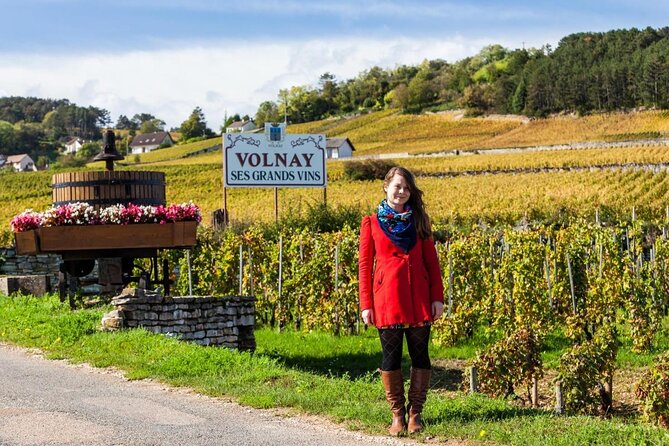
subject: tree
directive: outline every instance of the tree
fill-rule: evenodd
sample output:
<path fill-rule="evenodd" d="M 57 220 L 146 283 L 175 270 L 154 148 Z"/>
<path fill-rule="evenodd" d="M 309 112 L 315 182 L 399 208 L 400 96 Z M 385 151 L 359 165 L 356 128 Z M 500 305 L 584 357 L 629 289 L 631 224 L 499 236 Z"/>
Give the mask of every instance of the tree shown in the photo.
<path fill-rule="evenodd" d="M 118 130 L 128 130 L 137 129 L 136 124 L 127 117 L 128 116 L 123 115 L 119 115 L 115 128 Z"/>
<path fill-rule="evenodd" d="M 153 119 L 142 122 L 139 128 L 139 133 L 149 133 L 160 132 L 164 131 L 165 122 L 157 118 L 153 118 Z"/>
<path fill-rule="evenodd" d="M 255 122 L 258 127 L 262 128 L 266 122 L 278 122 L 282 120 L 279 113 L 279 109 L 276 103 L 272 101 L 264 101 L 259 106 L 255 116 Z"/>
<path fill-rule="evenodd" d="M 524 77 L 520 77 L 520 81 L 517 85 L 512 97 L 511 106 L 511 111 L 514 113 L 519 114 L 523 113 L 525 107 L 525 103 L 527 94 L 527 88 L 526 83 Z"/>
<path fill-rule="evenodd" d="M 397 108 L 403 111 L 407 111 L 409 104 L 409 93 L 406 85 L 403 83 L 397 86 L 387 94 L 384 98 L 384 102 L 392 108 Z"/>
<path fill-rule="evenodd" d="M 8 153 L 16 144 L 16 134 L 14 128 L 12 124 L 6 121 L 0 121 L 0 153 Z"/>
<path fill-rule="evenodd" d="M 204 113 L 200 107 L 196 107 L 192 112 L 187 120 L 181 124 L 180 129 L 183 139 L 186 140 L 196 137 L 202 137 L 213 136 L 213 132 L 209 129 L 207 127 Z"/>
<path fill-rule="evenodd" d="M 407 86 L 409 98 L 409 105 L 412 110 L 418 111 L 428 105 L 432 104 L 436 96 L 436 91 L 433 81 L 432 83 L 433 74 L 428 61 L 424 61 L 421 65 L 419 70 Z"/>
<path fill-rule="evenodd" d="M 82 147 L 77 151 L 76 156 L 77 158 L 87 160 L 87 161 L 91 159 L 95 156 L 101 151 L 101 147 L 99 143 L 95 142 L 90 142 L 82 145 Z"/>
<path fill-rule="evenodd" d="M 237 113 L 231 116 L 230 116 L 225 120 L 224 127 L 227 127 L 233 123 L 239 121 L 241 121 L 241 118 L 239 114 Z"/>

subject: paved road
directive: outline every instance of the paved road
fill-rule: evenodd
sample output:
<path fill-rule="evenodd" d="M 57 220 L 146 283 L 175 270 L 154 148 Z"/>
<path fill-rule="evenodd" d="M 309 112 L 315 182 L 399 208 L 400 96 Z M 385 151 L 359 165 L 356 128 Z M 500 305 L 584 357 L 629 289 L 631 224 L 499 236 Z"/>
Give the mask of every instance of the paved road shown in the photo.
<path fill-rule="evenodd" d="M 151 381 L 126 381 L 120 373 L 105 369 L 95 369 L 86 365 L 72 365 L 62 361 L 50 361 L 20 349 L 0 344 L 0 446 L 48 445 L 189 445 L 282 445 L 329 445 L 346 446 L 375 444 L 388 445 L 406 445 L 414 442 L 388 437 L 373 437 L 349 431 L 316 417 L 279 415 L 276 411 L 265 411 L 246 408 L 231 402 L 203 396 L 184 390 L 171 388 Z"/>

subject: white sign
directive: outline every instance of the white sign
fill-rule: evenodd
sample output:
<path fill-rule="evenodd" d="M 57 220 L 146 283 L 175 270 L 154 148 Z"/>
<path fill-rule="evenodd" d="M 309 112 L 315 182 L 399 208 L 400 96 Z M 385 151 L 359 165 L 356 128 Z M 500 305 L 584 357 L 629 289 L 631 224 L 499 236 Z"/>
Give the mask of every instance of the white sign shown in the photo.
<path fill-rule="evenodd" d="M 225 170 L 225 187 L 325 187 L 327 182 L 326 171 L 326 137 L 320 134 L 310 135 L 285 134 L 285 124 L 266 124 L 264 134 L 240 133 L 227 133 L 223 135 L 223 143 Z"/>

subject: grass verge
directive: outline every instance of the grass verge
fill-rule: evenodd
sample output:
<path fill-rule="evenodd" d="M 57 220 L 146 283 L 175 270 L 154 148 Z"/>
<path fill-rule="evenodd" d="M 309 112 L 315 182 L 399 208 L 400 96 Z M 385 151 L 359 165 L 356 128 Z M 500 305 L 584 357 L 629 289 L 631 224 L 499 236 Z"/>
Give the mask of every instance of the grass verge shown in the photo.
<path fill-rule="evenodd" d="M 50 358 L 66 358 L 73 362 L 86 362 L 98 367 L 112 366 L 124 371 L 130 379 L 154 378 L 175 386 L 187 386 L 207 395 L 232 397 L 242 404 L 263 408 L 286 407 L 327 417 L 352 428 L 376 434 L 383 434 L 390 417 L 380 383 L 373 372 L 378 358 L 376 338 L 371 332 L 362 336 L 338 338 L 321 334 L 298 334 L 279 335 L 266 330 L 258 330 L 258 352 L 251 354 L 198 346 L 141 330 L 129 330 L 113 333 L 97 331 L 103 309 L 71 311 L 54 296 L 41 298 L 20 297 L 0 297 L 0 340 L 22 346 L 39 348 Z M 669 443 L 669 432 L 651 426 L 580 416 L 555 416 L 546 412 L 514 407 L 505 401 L 476 396 L 450 396 L 432 392 L 423 414 L 428 428 L 418 439 L 431 437 L 441 440 L 459 438 L 490 444 L 557 446 L 598 445 L 659 445 Z M 329 366 L 332 373 L 321 373 Z"/>

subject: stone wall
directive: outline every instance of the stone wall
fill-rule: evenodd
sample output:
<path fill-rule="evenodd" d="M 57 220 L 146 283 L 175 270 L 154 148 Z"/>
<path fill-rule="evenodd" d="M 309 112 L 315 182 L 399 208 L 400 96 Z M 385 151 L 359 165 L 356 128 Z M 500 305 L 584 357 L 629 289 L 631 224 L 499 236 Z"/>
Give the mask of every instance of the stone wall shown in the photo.
<path fill-rule="evenodd" d="M 111 300 L 118 310 L 103 318 L 103 325 L 112 329 L 120 327 L 142 327 L 155 333 L 162 333 L 202 345 L 221 346 L 241 350 L 255 350 L 254 328 L 255 320 L 255 298 L 251 296 L 216 297 L 212 296 L 200 297 L 167 297 L 158 292 L 132 288 L 128 288 Z"/>
<path fill-rule="evenodd" d="M 55 254 L 42 254 L 27 256 L 23 256 L 17 255 L 15 249 L 11 248 L 0 248 L 0 257 L 5 258 L 4 262 L 0 261 L 0 275 L 14 276 L 25 275 L 47 275 L 51 284 L 50 289 L 57 289 L 59 268 L 61 257 Z"/>

